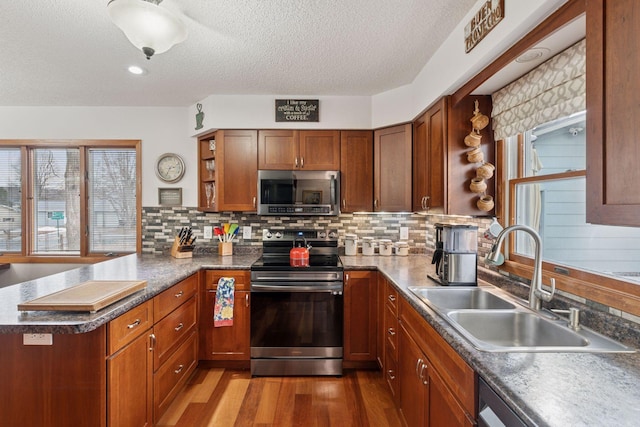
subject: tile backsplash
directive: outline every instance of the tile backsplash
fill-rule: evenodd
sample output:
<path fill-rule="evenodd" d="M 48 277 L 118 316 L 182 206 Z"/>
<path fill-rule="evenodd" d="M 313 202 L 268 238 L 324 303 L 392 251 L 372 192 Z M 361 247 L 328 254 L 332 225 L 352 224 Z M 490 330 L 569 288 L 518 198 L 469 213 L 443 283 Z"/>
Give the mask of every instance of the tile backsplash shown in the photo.
<path fill-rule="evenodd" d="M 240 227 L 249 226 L 253 229 L 251 239 L 244 240 L 240 235 L 236 245 L 236 250 L 241 250 L 245 247 L 261 247 L 261 236 L 263 228 L 276 229 L 293 228 L 316 229 L 337 229 L 339 233 L 339 246 L 344 246 L 344 237 L 346 233 L 356 234 L 360 238 L 367 236 L 377 239 L 390 239 L 395 242 L 400 240 L 400 227 L 408 227 L 409 234 L 408 242 L 411 252 L 418 253 L 433 249 L 435 245 L 434 223 L 449 222 L 478 225 L 479 249 L 481 253 L 488 251 L 490 244 L 481 237 L 490 222 L 490 218 L 478 218 L 406 213 L 388 213 L 342 214 L 338 216 L 314 216 L 304 217 L 262 216 L 238 212 L 204 213 L 189 207 L 147 207 L 143 209 L 142 222 L 142 253 L 167 253 L 178 230 L 186 226 L 192 227 L 194 234 L 197 238 L 197 250 L 203 252 L 216 251 L 218 242 L 215 238 L 205 240 L 203 232 L 205 226 L 215 226 L 224 223 L 237 223 Z"/>

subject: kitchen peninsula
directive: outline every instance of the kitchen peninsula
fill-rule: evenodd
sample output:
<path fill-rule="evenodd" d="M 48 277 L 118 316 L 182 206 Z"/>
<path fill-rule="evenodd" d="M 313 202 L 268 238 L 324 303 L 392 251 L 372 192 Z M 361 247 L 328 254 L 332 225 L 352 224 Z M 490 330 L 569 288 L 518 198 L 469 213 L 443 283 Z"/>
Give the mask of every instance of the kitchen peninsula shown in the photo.
<path fill-rule="evenodd" d="M 0 289 L 0 340 L 3 350 L 0 356 L 4 385 L 0 394 L 0 412 L 10 425 L 57 425 L 107 425 L 106 402 L 109 393 L 106 363 L 108 354 L 105 328 L 109 323 L 130 313 L 204 269 L 248 269 L 258 255 L 234 255 L 230 257 L 204 256 L 191 259 L 176 259 L 158 256 L 131 255 L 28 282 Z M 586 425 L 633 425 L 640 415 L 640 354 L 516 353 L 486 353 L 477 350 L 441 318 L 408 291 L 407 286 L 427 285 L 431 283 L 427 277 L 432 268 L 427 255 L 412 255 L 408 257 L 342 257 L 346 270 L 377 270 L 414 309 L 448 342 L 473 370 L 498 392 L 527 424 L 545 426 Z M 17 312 L 17 304 L 85 281 L 102 279 L 117 280 L 147 280 L 147 288 L 96 313 Z M 53 346 L 26 346 L 22 344 L 23 334 L 42 334 L 53 333 Z M 76 349 L 72 354 L 59 347 L 68 343 Z M 491 279 L 492 273 L 482 273 L 481 278 Z M 75 384 L 76 390 L 68 390 L 69 383 Z"/>

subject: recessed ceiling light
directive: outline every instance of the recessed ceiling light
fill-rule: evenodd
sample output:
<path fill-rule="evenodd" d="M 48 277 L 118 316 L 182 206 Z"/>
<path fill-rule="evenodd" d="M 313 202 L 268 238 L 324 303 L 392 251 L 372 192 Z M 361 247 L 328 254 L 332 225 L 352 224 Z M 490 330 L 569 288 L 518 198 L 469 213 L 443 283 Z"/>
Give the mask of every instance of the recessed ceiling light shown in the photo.
<path fill-rule="evenodd" d="M 540 47 L 536 47 L 528 50 L 517 58 L 515 61 L 519 63 L 524 63 L 533 61 L 546 55 L 551 51 L 546 48 Z"/>
<path fill-rule="evenodd" d="M 149 72 L 146 69 L 138 66 L 133 65 L 128 67 L 128 71 L 133 74 L 138 75 L 145 75 Z"/>

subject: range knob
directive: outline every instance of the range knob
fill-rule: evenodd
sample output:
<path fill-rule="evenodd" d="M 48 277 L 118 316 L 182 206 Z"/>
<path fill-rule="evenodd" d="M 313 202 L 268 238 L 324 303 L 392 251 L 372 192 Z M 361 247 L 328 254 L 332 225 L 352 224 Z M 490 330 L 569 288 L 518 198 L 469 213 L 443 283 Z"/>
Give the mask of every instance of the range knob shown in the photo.
<path fill-rule="evenodd" d="M 271 232 L 267 230 L 266 232 L 265 230 L 264 237 L 268 239 L 272 238 L 272 236 L 273 236 Z"/>
<path fill-rule="evenodd" d="M 283 237 L 283 234 L 280 232 L 276 232 L 275 235 L 276 238 L 279 239 Z"/>
<path fill-rule="evenodd" d="M 323 239 L 326 238 L 326 232 L 324 231 L 318 231 L 317 235 L 319 236 L 317 237 Z"/>
<path fill-rule="evenodd" d="M 333 239 L 337 238 L 337 233 L 334 231 L 330 231 L 329 234 L 329 238 Z"/>

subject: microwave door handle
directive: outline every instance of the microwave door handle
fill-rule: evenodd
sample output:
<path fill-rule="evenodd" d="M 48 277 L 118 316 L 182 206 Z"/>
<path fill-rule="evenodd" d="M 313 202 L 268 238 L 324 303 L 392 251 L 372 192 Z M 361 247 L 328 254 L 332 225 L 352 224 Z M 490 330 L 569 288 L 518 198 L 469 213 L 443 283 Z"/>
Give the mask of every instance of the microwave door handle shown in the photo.
<path fill-rule="evenodd" d="M 331 192 L 330 190 L 331 200 L 331 205 L 334 206 L 340 202 L 336 199 L 336 190 L 337 180 L 334 174 L 330 181 Z"/>

